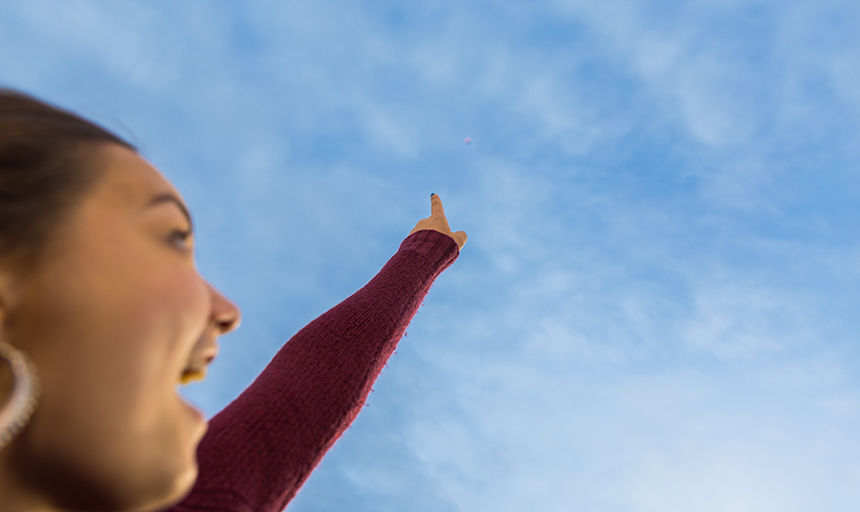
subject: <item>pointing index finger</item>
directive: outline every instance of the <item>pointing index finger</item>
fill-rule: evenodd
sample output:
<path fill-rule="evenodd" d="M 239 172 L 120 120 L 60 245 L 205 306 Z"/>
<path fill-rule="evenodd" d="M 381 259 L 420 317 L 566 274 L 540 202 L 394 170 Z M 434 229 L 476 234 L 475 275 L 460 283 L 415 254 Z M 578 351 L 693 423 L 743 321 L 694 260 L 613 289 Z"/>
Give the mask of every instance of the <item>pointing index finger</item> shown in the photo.
<path fill-rule="evenodd" d="M 433 193 L 431 196 L 431 216 L 440 216 L 444 217 L 445 215 L 442 203 L 440 198 L 437 194 Z"/>

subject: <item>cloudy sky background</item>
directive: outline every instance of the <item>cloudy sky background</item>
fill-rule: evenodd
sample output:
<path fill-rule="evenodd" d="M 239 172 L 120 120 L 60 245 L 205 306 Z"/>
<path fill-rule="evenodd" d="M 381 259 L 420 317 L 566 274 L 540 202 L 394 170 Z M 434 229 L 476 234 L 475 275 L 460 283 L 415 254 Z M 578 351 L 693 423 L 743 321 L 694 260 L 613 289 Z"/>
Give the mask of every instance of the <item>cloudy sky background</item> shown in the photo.
<path fill-rule="evenodd" d="M 860 503 L 860 16 L 856 1 L 579 0 L 394 2 L 321 0 L 224 2 L 28 0 L 0 2 L 0 81 L 94 118 L 130 138 L 179 187 L 196 217 L 200 271 L 244 309 L 242 329 L 222 339 L 222 352 L 207 380 L 183 391 L 211 417 L 242 391 L 294 332 L 365 284 L 382 267 L 417 221 L 429 214 L 429 192 L 441 194 L 452 227 L 470 234 L 459 260 L 438 279 L 361 414 L 287 509 L 294 512 L 719 511 L 849 511 Z"/>

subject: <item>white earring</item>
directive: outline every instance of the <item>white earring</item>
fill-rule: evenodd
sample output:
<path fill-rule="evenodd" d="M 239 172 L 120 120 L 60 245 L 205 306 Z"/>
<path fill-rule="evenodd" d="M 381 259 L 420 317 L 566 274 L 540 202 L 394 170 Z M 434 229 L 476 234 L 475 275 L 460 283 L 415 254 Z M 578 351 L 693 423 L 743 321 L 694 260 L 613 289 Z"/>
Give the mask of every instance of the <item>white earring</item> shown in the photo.
<path fill-rule="evenodd" d="M 0 340 L 0 357 L 9 361 L 12 371 L 14 384 L 13 391 L 8 403 L 0 412 L 0 450 L 4 448 L 28 423 L 38 404 L 38 399 L 40 392 L 40 386 L 34 365 L 23 352 Z"/>

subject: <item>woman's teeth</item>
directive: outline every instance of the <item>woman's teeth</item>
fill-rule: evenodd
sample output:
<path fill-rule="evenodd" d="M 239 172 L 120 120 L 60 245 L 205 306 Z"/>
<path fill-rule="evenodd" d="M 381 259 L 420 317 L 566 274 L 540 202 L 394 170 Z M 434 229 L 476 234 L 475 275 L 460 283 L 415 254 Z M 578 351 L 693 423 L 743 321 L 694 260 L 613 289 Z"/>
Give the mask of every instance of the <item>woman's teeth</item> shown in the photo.
<path fill-rule="evenodd" d="M 186 385 L 192 382 L 198 381 L 202 381 L 206 376 L 206 369 L 191 370 L 187 370 L 183 372 L 180 379 L 180 383 L 183 385 Z"/>

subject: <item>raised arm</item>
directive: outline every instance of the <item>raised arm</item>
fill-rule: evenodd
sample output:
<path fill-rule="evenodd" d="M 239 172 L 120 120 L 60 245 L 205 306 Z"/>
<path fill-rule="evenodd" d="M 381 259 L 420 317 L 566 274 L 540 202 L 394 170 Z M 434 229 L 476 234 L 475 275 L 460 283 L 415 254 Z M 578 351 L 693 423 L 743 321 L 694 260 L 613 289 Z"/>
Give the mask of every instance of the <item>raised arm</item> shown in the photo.
<path fill-rule="evenodd" d="M 196 510 L 250 512 L 281 512 L 326 452 L 347 428 L 361 409 L 373 384 L 437 276 L 457 258 L 466 239 L 465 232 L 450 232 L 439 197 L 434 195 L 431 199 L 432 216 L 422 220 L 402 243 L 399 250 L 367 285 L 305 327 L 286 343 L 260 375 L 240 396 L 212 419 L 207 433 L 198 447 L 199 477 L 191 493 L 171 511 L 175 512 Z"/>

